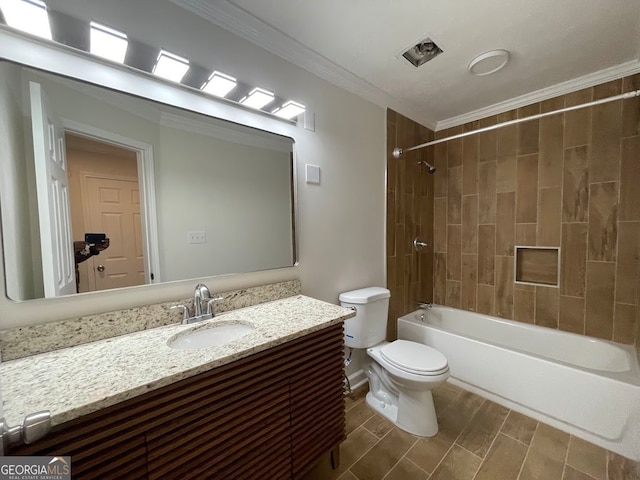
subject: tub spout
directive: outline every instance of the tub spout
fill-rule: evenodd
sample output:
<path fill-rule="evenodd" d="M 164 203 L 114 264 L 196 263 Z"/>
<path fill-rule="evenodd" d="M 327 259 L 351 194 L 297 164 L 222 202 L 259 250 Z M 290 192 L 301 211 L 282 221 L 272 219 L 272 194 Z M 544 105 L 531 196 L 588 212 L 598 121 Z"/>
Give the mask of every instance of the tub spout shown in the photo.
<path fill-rule="evenodd" d="M 421 301 L 418 301 L 417 304 L 418 308 L 428 310 L 432 308 L 432 303 L 425 302 Z"/>

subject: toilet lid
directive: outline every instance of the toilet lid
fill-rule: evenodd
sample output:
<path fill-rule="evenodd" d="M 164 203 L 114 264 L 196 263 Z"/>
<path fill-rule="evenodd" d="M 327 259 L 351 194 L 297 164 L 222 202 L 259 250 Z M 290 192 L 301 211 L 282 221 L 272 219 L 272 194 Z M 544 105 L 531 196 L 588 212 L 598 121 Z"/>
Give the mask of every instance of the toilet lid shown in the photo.
<path fill-rule="evenodd" d="M 380 352 L 382 357 L 391 364 L 398 368 L 408 372 L 423 375 L 433 375 L 438 374 L 447 369 L 447 359 L 442 353 L 435 349 L 426 345 L 415 342 L 404 340 L 397 340 L 384 346 Z"/>

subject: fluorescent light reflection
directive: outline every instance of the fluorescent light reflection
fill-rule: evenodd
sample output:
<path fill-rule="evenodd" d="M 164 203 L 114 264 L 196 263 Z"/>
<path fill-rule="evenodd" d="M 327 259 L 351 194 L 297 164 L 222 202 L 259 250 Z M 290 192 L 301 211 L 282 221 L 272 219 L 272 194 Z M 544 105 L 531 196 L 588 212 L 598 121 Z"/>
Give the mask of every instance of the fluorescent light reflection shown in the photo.
<path fill-rule="evenodd" d="M 305 112 L 305 106 L 301 104 L 294 101 L 287 101 L 281 108 L 277 109 L 273 112 L 276 116 L 287 119 L 292 119 L 296 117 Z"/>
<path fill-rule="evenodd" d="M 240 101 L 240 103 L 246 106 L 257 109 L 261 109 L 262 108 L 274 100 L 274 93 L 264 89 L 258 88 L 254 88 L 249 94 Z"/>
<path fill-rule="evenodd" d="M 161 49 L 156 63 L 153 69 L 153 74 L 166 79 L 176 82 L 180 82 L 183 78 L 189 68 L 189 60 Z"/>
<path fill-rule="evenodd" d="M 52 40 L 52 36 L 48 16 L 46 4 L 39 0 L 0 0 L 0 6 L 6 22 L 9 26 L 28 33 L 50 40 Z"/>
<path fill-rule="evenodd" d="M 127 35 L 104 25 L 92 21 L 90 24 L 90 52 L 96 55 L 123 64 L 128 45 Z"/>
<path fill-rule="evenodd" d="M 206 92 L 219 97 L 224 97 L 237 86 L 237 82 L 235 78 L 220 72 L 214 71 L 202 88 L 202 91 Z"/>

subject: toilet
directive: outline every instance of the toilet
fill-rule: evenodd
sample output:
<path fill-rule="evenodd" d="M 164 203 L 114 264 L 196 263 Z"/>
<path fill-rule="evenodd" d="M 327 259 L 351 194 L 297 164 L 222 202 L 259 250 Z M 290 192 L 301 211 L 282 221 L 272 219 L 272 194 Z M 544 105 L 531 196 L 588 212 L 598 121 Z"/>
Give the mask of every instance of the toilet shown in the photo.
<path fill-rule="evenodd" d="M 341 306 L 352 309 L 356 312 L 356 316 L 345 321 L 345 346 L 357 349 L 365 348 L 368 356 L 373 360 L 363 367 L 369 382 L 369 391 L 366 397 L 367 404 L 374 410 L 405 431 L 420 436 L 433 437 L 439 430 L 431 391 L 449 378 L 449 369 L 446 357 L 439 351 L 426 345 L 406 340 L 385 341 L 390 291 L 376 286 L 342 293 L 339 297 Z"/>

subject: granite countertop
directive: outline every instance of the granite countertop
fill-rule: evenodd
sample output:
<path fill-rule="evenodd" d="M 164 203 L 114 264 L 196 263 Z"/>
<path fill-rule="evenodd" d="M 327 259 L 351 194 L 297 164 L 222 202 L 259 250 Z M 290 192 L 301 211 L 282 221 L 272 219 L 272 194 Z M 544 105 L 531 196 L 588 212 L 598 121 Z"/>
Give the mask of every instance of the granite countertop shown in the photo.
<path fill-rule="evenodd" d="M 213 319 L 189 325 L 173 324 L 19 359 L 0 364 L 0 374 L 5 419 L 9 425 L 21 424 L 26 414 L 48 409 L 52 416 L 52 425 L 57 425 L 156 389 L 333 325 L 353 316 L 353 311 L 302 295 L 298 295 L 220 314 Z M 241 323 L 253 326 L 255 330 L 240 338 L 224 345 L 191 350 L 177 350 L 166 345 L 168 340 L 188 330 L 203 328 L 214 323 Z"/>

